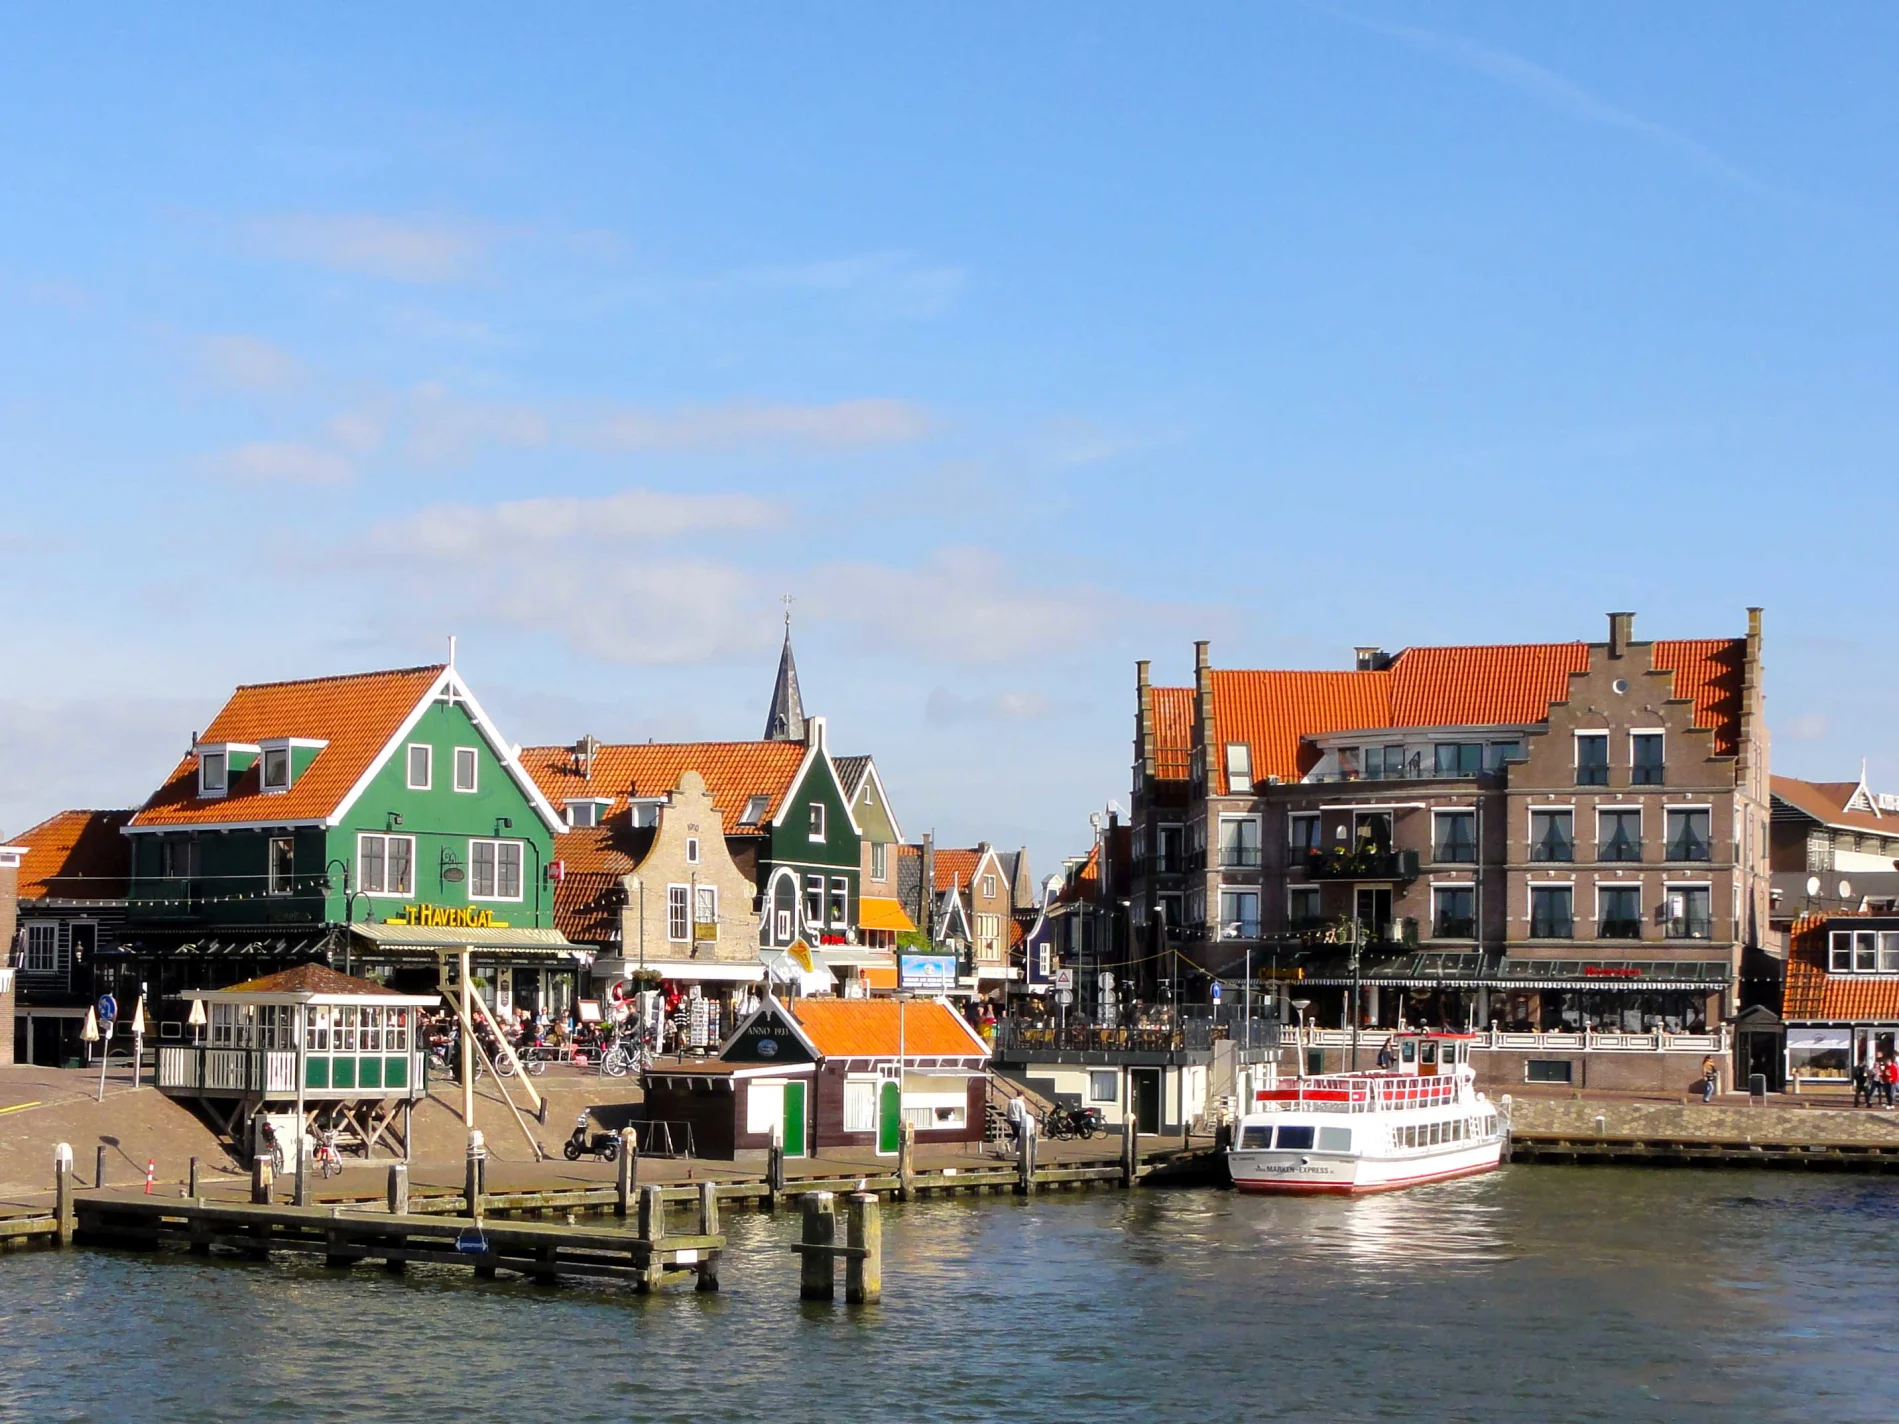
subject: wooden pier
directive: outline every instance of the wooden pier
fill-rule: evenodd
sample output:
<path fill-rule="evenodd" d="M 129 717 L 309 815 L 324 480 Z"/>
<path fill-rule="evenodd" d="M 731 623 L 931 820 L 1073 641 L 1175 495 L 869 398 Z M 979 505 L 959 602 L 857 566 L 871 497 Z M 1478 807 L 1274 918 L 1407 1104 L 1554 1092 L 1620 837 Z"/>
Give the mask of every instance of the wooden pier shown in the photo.
<path fill-rule="evenodd" d="M 1899 1144 L 1859 1143 L 1803 1143 L 1766 1139 L 1727 1140 L 1654 1136 L 1639 1137 L 1574 1133 L 1512 1133 L 1507 1154 L 1510 1162 L 1573 1165 L 1627 1165 L 1759 1168 L 1870 1173 L 1899 1173 Z"/>

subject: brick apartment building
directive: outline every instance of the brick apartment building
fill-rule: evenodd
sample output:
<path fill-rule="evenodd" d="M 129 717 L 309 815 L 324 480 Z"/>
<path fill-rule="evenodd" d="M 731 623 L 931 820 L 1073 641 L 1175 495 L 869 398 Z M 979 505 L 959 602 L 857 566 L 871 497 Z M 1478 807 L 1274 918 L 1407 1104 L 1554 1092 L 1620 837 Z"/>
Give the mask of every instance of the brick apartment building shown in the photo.
<path fill-rule="evenodd" d="M 1254 974 L 1279 983 L 1288 1021 L 1345 1026 L 1354 946 L 1358 951 L 1363 1026 L 1412 1023 L 1539 1032 L 1702 1032 L 1754 1000 L 1740 976 L 1743 954 L 1767 935 L 1769 863 L 1768 745 L 1762 712 L 1760 611 L 1752 608 L 1745 637 L 1637 642 L 1632 613 L 1610 614 L 1606 641 L 1409 649 L 1395 655 L 1361 647 L 1353 671 L 1221 671 L 1198 642 L 1191 688 L 1151 686 L 1148 663 L 1137 664 L 1130 961 L 1154 965 L 1147 987 L 1203 998 L 1209 975 L 1237 976 L 1249 952 Z"/>

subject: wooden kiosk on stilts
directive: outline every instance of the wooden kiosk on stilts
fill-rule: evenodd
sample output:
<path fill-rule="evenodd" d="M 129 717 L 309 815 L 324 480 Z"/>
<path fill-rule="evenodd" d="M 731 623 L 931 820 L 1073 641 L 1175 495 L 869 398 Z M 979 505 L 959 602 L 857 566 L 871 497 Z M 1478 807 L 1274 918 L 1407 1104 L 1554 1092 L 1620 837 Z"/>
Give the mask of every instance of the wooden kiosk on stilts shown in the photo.
<path fill-rule="evenodd" d="M 415 1102 L 426 1094 L 425 1049 L 418 1032 L 421 1011 L 440 1002 L 437 995 L 408 995 L 311 963 L 219 990 L 192 990 L 185 997 L 203 1001 L 209 1013 L 206 1040 L 201 1044 L 159 1046 L 157 1086 L 169 1096 L 195 1101 L 216 1130 L 229 1135 L 245 1155 L 255 1150 L 255 1123 L 261 1114 L 289 1116 L 289 1124 L 277 1124 L 280 1142 L 310 1141 L 319 1130 L 336 1131 L 339 1142 L 373 1158 L 379 1150 L 406 1160 L 411 1151 L 411 1118 Z"/>

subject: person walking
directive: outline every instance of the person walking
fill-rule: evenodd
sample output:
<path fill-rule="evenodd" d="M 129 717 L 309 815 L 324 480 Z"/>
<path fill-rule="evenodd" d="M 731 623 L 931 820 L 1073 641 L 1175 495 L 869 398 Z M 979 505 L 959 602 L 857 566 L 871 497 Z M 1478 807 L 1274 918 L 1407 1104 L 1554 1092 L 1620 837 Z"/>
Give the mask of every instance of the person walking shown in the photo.
<path fill-rule="evenodd" d="M 1882 1075 L 1883 1107 L 1889 1110 L 1894 1107 L 1895 1089 L 1899 1087 L 1899 1057 L 1889 1057 L 1885 1062 Z"/>
<path fill-rule="evenodd" d="M 1853 1104 L 1855 1108 L 1871 1105 L 1873 1091 L 1870 1082 L 1870 1077 L 1867 1065 L 1863 1060 L 1856 1059 L 1851 1074 L 1853 1090 Z"/>
<path fill-rule="evenodd" d="M 1018 1093 L 1010 1099 L 1007 1111 L 1008 1120 L 1019 1156 L 1026 1137 L 1033 1129 L 1033 1119 L 1025 1097 Z"/>
<path fill-rule="evenodd" d="M 1703 1075 L 1703 1103 L 1712 1103 L 1718 1087 L 1718 1070 L 1715 1058 L 1711 1055 L 1704 1058 L 1702 1067 Z"/>

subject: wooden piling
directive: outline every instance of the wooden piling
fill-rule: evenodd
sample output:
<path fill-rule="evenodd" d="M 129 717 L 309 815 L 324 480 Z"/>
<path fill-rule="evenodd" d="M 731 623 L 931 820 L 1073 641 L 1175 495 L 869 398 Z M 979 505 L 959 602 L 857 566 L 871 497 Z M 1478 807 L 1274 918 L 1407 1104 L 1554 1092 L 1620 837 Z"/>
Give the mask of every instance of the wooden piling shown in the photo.
<path fill-rule="evenodd" d="M 703 1237 L 715 1237 L 720 1235 L 719 1212 L 716 1182 L 704 1181 L 699 1184 L 698 1201 L 699 1235 Z M 704 1249 L 699 1263 L 696 1290 L 703 1292 L 716 1292 L 719 1288 L 719 1273 L 720 1252 L 716 1249 Z"/>
<path fill-rule="evenodd" d="M 898 1176 L 897 1199 L 901 1202 L 908 1202 L 913 1198 L 915 1173 L 914 1164 L 915 1124 L 905 1119 L 900 1125 L 898 1157 Z"/>
<path fill-rule="evenodd" d="M 767 1190 L 764 1203 L 766 1211 L 775 1211 L 785 1188 L 785 1163 L 784 1148 L 778 1132 L 775 1128 L 768 1152 L 767 1173 Z"/>
<path fill-rule="evenodd" d="M 853 1193 L 848 1200 L 846 1245 L 852 1249 L 845 1262 L 846 1302 L 850 1304 L 874 1304 L 881 1300 L 882 1242 L 880 1202 L 875 1193 Z"/>
<path fill-rule="evenodd" d="M 1035 1170 L 1037 1135 L 1032 1125 L 1025 1125 L 1018 1141 L 1018 1178 L 1015 1191 L 1023 1196 L 1033 1195 L 1036 1188 L 1034 1177 Z"/>
<path fill-rule="evenodd" d="M 253 1159 L 251 1189 L 251 1199 L 254 1204 L 266 1205 L 271 1203 L 273 1195 L 273 1170 L 270 1156 L 258 1153 Z"/>
<path fill-rule="evenodd" d="M 296 1159 L 293 1204 L 301 1207 L 310 1206 L 309 1163 L 309 1154 L 303 1141 L 299 1139 L 295 1144 Z"/>
<path fill-rule="evenodd" d="M 407 1162 L 395 1162 L 388 1168 L 386 1190 L 386 1204 L 390 1215 L 407 1215 L 409 1210 L 409 1177 Z"/>
<path fill-rule="evenodd" d="M 95 1176 L 93 1186 L 96 1191 L 105 1188 L 106 1182 L 107 1148 L 103 1145 L 99 1145 L 96 1150 Z"/>
<path fill-rule="evenodd" d="M 56 1240 L 61 1247 L 71 1245 L 74 1234 L 73 1171 L 72 1155 L 68 1144 L 60 1143 L 55 1155 L 55 1206 Z"/>
<path fill-rule="evenodd" d="M 1131 1189 L 1137 1180 L 1139 1160 L 1138 1143 L 1138 1122 L 1130 1115 L 1123 1125 L 1121 1160 L 1122 1187 Z"/>
<path fill-rule="evenodd" d="M 200 1189 L 200 1159 L 194 1156 L 189 1159 L 188 1176 L 186 1195 L 188 1199 L 196 1200 L 201 1194 Z"/>
<path fill-rule="evenodd" d="M 637 1136 L 631 1128 L 624 1128 L 620 1131 L 617 1164 L 615 1215 L 621 1218 L 627 1217 L 631 1212 L 637 1185 Z"/>
<path fill-rule="evenodd" d="M 643 1294 L 657 1290 L 663 1282 L 663 1255 L 658 1243 L 665 1234 L 663 1189 L 657 1185 L 648 1185 L 640 1190 L 637 1229 L 639 1239 L 644 1245 L 642 1268 L 636 1282 L 636 1289 Z"/>
<path fill-rule="evenodd" d="M 833 1300 L 835 1296 L 835 1259 L 828 1249 L 835 1244 L 834 1196 L 828 1192 L 807 1193 L 803 1198 L 802 1243 L 806 1249 L 801 1253 L 800 1298 L 804 1300 Z"/>

